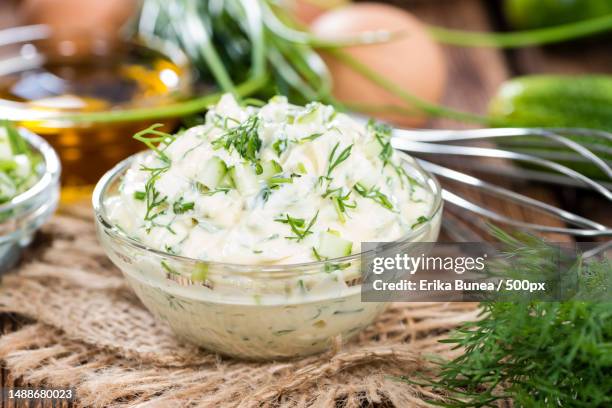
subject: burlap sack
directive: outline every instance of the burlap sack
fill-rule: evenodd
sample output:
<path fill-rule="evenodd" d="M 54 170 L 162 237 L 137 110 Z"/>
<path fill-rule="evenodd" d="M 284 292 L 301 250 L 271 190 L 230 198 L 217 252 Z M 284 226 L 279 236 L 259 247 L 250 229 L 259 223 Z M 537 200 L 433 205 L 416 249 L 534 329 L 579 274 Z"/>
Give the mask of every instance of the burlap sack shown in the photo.
<path fill-rule="evenodd" d="M 427 400 L 443 400 L 444 396 L 433 394 L 426 389 L 397 380 L 397 376 L 413 376 L 418 372 L 435 375 L 425 356 L 433 353 L 447 357 L 457 352 L 438 342 L 460 323 L 478 317 L 475 304 L 442 303 L 394 304 L 370 327 L 348 344 L 337 343 L 327 354 L 286 362 L 255 363 L 239 361 L 219 356 L 177 341 L 166 326 L 156 321 L 141 305 L 126 285 L 118 270 L 111 265 L 97 242 L 89 208 L 75 208 L 65 215 L 55 217 L 47 226 L 17 272 L 3 277 L 0 293 L 0 312 L 9 312 L 31 319 L 32 323 L 0 338 L 0 357 L 14 376 L 21 376 L 31 384 L 75 388 L 79 405 L 107 407 L 161 407 L 176 406 L 213 407 L 357 407 L 377 404 L 394 407 L 425 407 Z"/>

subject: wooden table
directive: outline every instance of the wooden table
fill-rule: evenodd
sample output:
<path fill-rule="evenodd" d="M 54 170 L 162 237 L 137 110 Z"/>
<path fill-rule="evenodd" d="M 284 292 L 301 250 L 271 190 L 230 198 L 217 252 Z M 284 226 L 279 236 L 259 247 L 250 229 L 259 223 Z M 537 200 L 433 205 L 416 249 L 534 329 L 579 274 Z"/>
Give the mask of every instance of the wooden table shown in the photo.
<path fill-rule="evenodd" d="M 536 48 L 508 51 L 489 49 L 472 49 L 445 47 L 449 68 L 449 82 L 444 102 L 450 106 L 475 112 L 485 112 L 488 100 L 502 82 L 512 76 L 531 73 L 578 73 L 599 72 L 609 73 L 612 69 L 612 51 L 608 38 L 599 41 L 589 40 L 571 44 L 558 45 L 544 49 Z M 476 30 L 505 30 L 497 1 L 483 0 L 418 0 L 406 1 L 394 0 L 395 4 L 410 10 L 425 21 L 449 27 Z M 603 223 L 609 222 L 610 206 L 594 195 L 581 190 L 566 188 L 553 188 L 545 185 L 511 182 L 506 184 L 518 191 L 570 210 L 583 213 Z M 502 201 L 485 198 L 488 205 L 522 220 L 544 222 L 554 225 L 561 225 L 558 221 L 544 217 L 539 214 Z M 11 10 L 16 2 L 3 0 L 0 4 L 0 28 L 15 24 Z M 0 329 L 3 333 L 10 332 L 18 324 L 13 316 L 0 316 Z M 445 128 L 456 128 L 462 125 L 444 120 L 436 120 L 431 123 L 432 127 Z M 20 383 L 11 378 L 9 373 L 3 369 L 1 380 L 3 386 L 13 386 Z M 564 240 L 568 237 L 548 234 L 548 238 Z M 465 191 L 475 199 L 484 199 L 479 194 Z"/>

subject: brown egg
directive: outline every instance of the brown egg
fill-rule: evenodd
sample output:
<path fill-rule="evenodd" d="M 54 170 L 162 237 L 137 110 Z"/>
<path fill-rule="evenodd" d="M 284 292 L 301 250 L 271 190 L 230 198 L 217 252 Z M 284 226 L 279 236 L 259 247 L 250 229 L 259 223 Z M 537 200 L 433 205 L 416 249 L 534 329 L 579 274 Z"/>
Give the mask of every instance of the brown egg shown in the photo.
<path fill-rule="evenodd" d="M 115 35 L 120 28 L 137 9 L 137 0 L 24 0 L 21 11 L 24 18 L 28 23 L 41 23 L 50 25 L 55 29 L 66 33 L 71 32 L 91 32 L 102 33 L 106 35 Z"/>
<path fill-rule="evenodd" d="M 388 42 L 378 44 L 347 47 L 345 51 L 368 67 L 406 91 L 429 102 L 438 102 L 443 94 L 447 76 L 445 60 L 441 49 L 430 37 L 421 23 L 412 14 L 393 6 L 375 3 L 359 3 L 327 12 L 314 21 L 310 28 L 316 35 L 326 38 L 345 38 L 351 34 L 369 31 L 386 30 L 402 34 Z M 365 78 L 348 66 L 334 58 L 323 53 L 332 75 L 334 83 L 333 95 L 341 101 L 369 105 L 379 108 L 390 106 L 399 106 L 411 108 L 406 102 Z M 384 112 L 372 112 L 373 116 L 403 126 L 420 126 L 427 120 L 423 114 L 411 114 Z"/>

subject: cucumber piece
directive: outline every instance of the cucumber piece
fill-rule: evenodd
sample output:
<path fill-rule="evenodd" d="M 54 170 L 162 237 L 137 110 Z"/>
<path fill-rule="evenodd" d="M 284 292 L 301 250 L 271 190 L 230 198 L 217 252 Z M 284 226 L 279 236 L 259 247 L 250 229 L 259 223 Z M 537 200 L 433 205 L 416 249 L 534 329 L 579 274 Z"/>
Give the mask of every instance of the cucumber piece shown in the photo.
<path fill-rule="evenodd" d="M 245 195 L 249 195 L 259 191 L 259 185 L 255 171 L 250 164 L 246 163 L 242 163 L 236 165 L 229 170 L 229 174 L 235 186 L 241 194 Z"/>
<path fill-rule="evenodd" d="M 214 156 L 206 163 L 202 171 L 198 176 L 197 181 L 204 185 L 210 189 L 213 189 L 219 186 L 219 185 L 225 176 L 227 172 L 227 167 L 224 161 L 219 158 Z"/>
<path fill-rule="evenodd" d="M 0 128 L 0 160 L 12 160 L 13 156 L 13 154 L 10 143 L 9 143 L 7 134 L 2 132 L 6 132 L 4 128 Z"/>
<path fill-rule="evenodd" d="M 383 148 L 379 142 L 375 139 L 368 141 L 364 146 L 364 152 L 368 158 L 374 158 L 379 157 L 380 153 L 382 152 Z"/>
<path fill-rule="evenodd" d="M 282 172 L 282 168 L 280 164 L 274 160 L 270 160 L 262 163 L 261 165 L 262 169 L 262 173 L 256 176 L 260 180 L 266 181 L 272 177 Z"/>
<path fill-rule="evenodd" d="M 327 231 L 320 234 L 319 244 L 316 250 L 318 254 L 322 257 L 329 259 L 342 257 L 351 255 L 353 242 L 342 238 L 336 231 Z"/>
<path fill-rule="evenodd" d="M 303 162 L 299 162 L 297 165 L 297 172 L 304 175 L 308 173 L 306 168 Z"/>
<path fill-rule="evenodd" d="M 202 263 L 198 263 L 195 267 L 192 273 L 191 272 L 191 277 L 192 281 L 197 282 L 202 282 L 206 280 L 208 276 L 208 264 Z"/>
<path fill-rule="evenodd" d="M 12 199 L 17 193 L 17 189 L 13 181 L 4 173 L 0 171 L 0 204 L 4 203 Z"/>
<path fill-rule="evenodd" d="M 313 123 L 319 118 L 320 114 L 321 104 L 313 102 L 307 106 L 307 110 L 298 116 L 296 120 L 297 124 L 308 124 Z"/>

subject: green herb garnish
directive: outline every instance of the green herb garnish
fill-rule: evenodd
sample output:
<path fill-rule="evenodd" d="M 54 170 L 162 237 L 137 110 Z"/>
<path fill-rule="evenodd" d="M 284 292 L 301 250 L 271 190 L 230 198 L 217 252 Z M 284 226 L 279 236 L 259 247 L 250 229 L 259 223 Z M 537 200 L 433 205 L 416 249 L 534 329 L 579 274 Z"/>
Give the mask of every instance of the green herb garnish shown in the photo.
<path fill-rule="evenodd" d="M 133 194 L 134 199 L 141 201 L 145 201 L 144 200 L 146 197 L 146 193 L 143 191 L 135 191 Z"/>
<path fill-rule="evenodd" d="M 388 197 L 380 191 L 380 189 L 374 186 L 370 188 L 365 187 L 360 183 L 355 183 L 354 190 L 363 197 L 373 200 L 384 207 L 390 210 L 394 211 L 394 207 Z"/>
<path fill-rule="evenodd" d="M 231 189 L 232 188 L 226 187 L 219 187 L 212 189 L 209 188 L 205 185 L 199 182 L 196 182 L 196 188 L 199 194 L 207 196 L 211 196 L 216 194 L 218 193 L 222 193 L 227 194 Z"/>
<path fill-rule="evenodd" d="M 167 196 L 162 196 L 160 192 L 156 189 L 155 184 L 156 182 L 163 173 L 169 169 L 169 165 L 158 168 L 152 168 L 141 166 L 141 171 L 146 171 L 150 173 L 149 178 L 145 184 L 145 200 L 147 208 L 144 218 L 145 221 L 151 221 L 160 215 L 164 213 L 167 207 Z"/>
<path fill-rule="evenodd" d="M 415 380 L 414 376 L 400 380 L 427 386 L 445 396 L 444 407 L 472 407 L 497 406 L 499 400 L 511 399 L 516 407 L 612 407 L 612 266 L 612 262 L 607 258 L 587 259 L 573 255 L 560 275 L 558 262 L 542 263 L 550 251 L 556 251 L 542 240 L 526 234 L 510 235 L 496 228 L 494 235 L 508 246 L 508 254 L 513 260 L 501 272 L 508 276 L 519 266 L 522 271 L 530 269 L 539 274 L 550 274 L 558 279 L 575 279 L 576 287 L 570 300 L 562 302 L 552 301 L 483 302 L 481 318 L 465 324 L 444 341 L 463 351 L 459 356 L 449 361 L 437 361 L 439 372 L 436 379 Z"/>
<path fill-rule="evenodd" d="M 338 216 L 339 221 L 343 224 L 346 220 L 345 214 L 347 211 L 347 209 L 354 209 L 358 206 L 355 201 L 349 202 L 351 192 L 350 190 L 345 194 L 343 194 L 343 188 L 329 189 L 322 195 L 323 199 L 328 197 L 331 199 Z"/>
<path fill-rule="evenodd" d="M 212 142 L 213 148 L 217 149 L 224 148 L 229 151 L 235 150 L 239 153 L 241 157 L 248 161 L 255 166 L 259 165 L 257 155 L 261 146 L 262 142 L 259 136 L 259 119 L 257 115 L 253 115 L 235 127 L 227 128 L 227 132 Z"/>
<path fill-rule="evenodd" d="M 313 218 L 309 221 L 307 225 L 304 219 L 291 217 L 289 214 L 285 214 L 285 218 L 278 218 L 274 220 L 277 222 L 283 223 L 289 225 L 291 229 L 295 236 L 291 236 L 285 237 L 286 239 L 295 240 L 299 242 L 312 233 L 311 229 L 316 221 L 319 211 L 317 211 Z"/>
<path fill-rule="evenodd" d="M 301 139 L 300 138 L 298 142 L 301 144 L 304 143 L 308 141 L 312 141 L 317 139 L 318 138 L 324 134 L 322 133 L 315 133 Z"/>
<path fill-rule="evenodd" d="M 411 229 L 415 229 L 421 225 L 429 221 L 429 218 L 424 216 L 419 216 L 416 221 L 411 227 Z"/>
<path fill-rule="evenodd" d="M 273 143 L 272 147 L 273 149 L 276 153 L 279 158 L 286 149 L 287 149 L 288 145 L 288 140 L 286 139 L 278 139 Z"/>
<path fill-rule="evenodd" d="M 136 133 L 133 138 L 145 144 L 150 149 L 156 153 L 159 159 L 166 163 L 170 163 L 170 158 L 165 154 L 165 149 L 175 140 L 176 136 L 168 133 L 157 130 L 156 129 L 165 125 L 157 123 L 159 124 L 154 124 L 147 128 Z M 159 147 L 163 144 L 163 148 Z"/>
<path fill-rule="evenodd" d="M 36 170 L 38 164 L 41 160 L 40 156 L 33 153 L 26 141 L 15 127 L 8 121 L 0 121 L 0 204 L 6 203 L 29 188 L 38 180 L 39 176 Z M 6 213 L 0 215 L 0 222 L 8 216 Z"/>
<path fill-rule="evenodd" d="M 329 163 L 326 175 L 326 178 L 330 178 L 332 171 L 348 158 L 350 155 L 353 144 L 350 145 L 346 148 L 336 157 L 334 157 L 336 151 L 339 146 L 339 141 L 334 147 L 331 152 L 329 158 Z"/>
<path fill-rule="evenodd" d="M 183 214 L 189 210 L 193 210 L 195 206 L 195 202 L 185 202 L 183 201 L 183 197 L 180 197 L 178 201 L 174 202 L 173 207 L 173 212 L 178 215 Z"/>
<path fill-rule="evenodd" d="M 166 261 L 162 260 L 161 263 L 162 268 L 168 273 L 172 275 L 180 275 L 179 273 L 168 265 Z"/>

